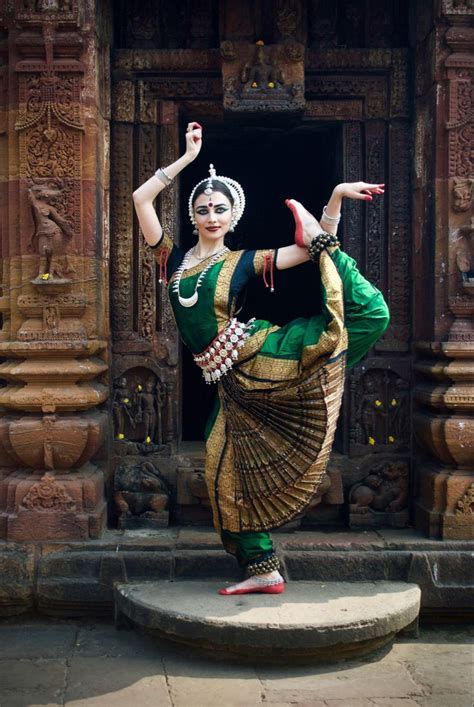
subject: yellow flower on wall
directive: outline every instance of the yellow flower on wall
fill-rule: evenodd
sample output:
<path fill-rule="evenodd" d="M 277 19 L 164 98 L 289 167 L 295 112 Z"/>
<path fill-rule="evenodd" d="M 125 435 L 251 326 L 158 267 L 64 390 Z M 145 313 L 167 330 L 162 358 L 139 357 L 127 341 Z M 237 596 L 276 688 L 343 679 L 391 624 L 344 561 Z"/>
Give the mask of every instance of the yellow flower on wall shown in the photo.
<path fill-rule="evenodd" d="M 368 443 L 371 445 L 375 445 L 375 439 L 373 437 L 369 436 L 368 439 Z"/>
<path fill-rule="evenodd" d="M 44 273 L 43 275 L 42 273 L 41 279 L 44 280 L 48 280 L 50 276 L 50 274 L 48 273 Z"/>
<path fill-rule="evenodd" d="M 388 440 L 391 444 L 392 443 L 395 441 L 395 437 L 391 435 L 388 436 Z"/>
<path fill-rule="evenodd" d="M 378 408 L 379 407 L 383 404 L 382 403 L 381 401 L 377 399 L 376 401 L 375 399 L 375 404 Z"/>
<path fill-rule="evenodd" d="M 391 405 L 394 406 L 398 405 L 397 404 L 396 398 L 395 400 L 394 397 L 391 401 Z"/>
<path fill-rule="evenodd" d="M 117 435 L 117 439 L 124 439 L 125 437 L 126 436 L 122 433 L 120 433 Z"/>

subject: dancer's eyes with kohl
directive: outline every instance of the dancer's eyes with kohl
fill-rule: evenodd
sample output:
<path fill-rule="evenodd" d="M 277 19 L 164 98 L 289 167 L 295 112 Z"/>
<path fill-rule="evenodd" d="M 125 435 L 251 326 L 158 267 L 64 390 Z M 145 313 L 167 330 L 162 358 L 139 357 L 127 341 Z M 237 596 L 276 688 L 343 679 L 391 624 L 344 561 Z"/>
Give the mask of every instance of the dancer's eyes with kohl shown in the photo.
<path fill-rule="evenodd" d="M 228 207 L 224 205 L 217 205 L 213 208 L 217 214 L 222 214 L 228 211 L 229 211 L 229 207 Z M 200 215 L 205 215 L 209 212 L 209 208 L 201 206 L 196 208 L 196 213 Z"/>

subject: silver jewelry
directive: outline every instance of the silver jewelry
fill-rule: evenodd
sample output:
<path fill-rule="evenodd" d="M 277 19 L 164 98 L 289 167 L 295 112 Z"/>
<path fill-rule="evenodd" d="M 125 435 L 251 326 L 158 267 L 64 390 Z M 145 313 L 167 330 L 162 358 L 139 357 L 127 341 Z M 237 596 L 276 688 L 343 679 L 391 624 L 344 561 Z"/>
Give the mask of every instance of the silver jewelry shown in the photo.
<path fill-rule="evenodd" d="M 183 273 L 188 267 L 189 261 L 194 252 L 192 247 L 185 255 L 182 262 L 176 271 L 172 287 L 173 292 L 177 294 L 180 305 L 186 307 L 192 307 L 198 302 L 198 290 L 202 283 L 208 271 L 217 260 L 217 259 L 230 250 L 225 246 L 212 256 L 209 263 L 199 276 L 198 280 L 197 280 L 194 292 L 191 296 L 192 297 L 184 298 L 179 294 L 180 281 Z"/>
<path fill-rule="evenodd" d="M 164 168 L 159 168 L 155 171 L 154 175 L 166 186 L 168 186 L 172 183 L 173 179 L 173 178 L 169 176 L 166 172 Z"/>
<path fill-rule="evenodd" d="M 197 254 L 195 252 L 196 245 L 192 249 L 193 253 L 193 257 L 200 261 L 202 261 L 206 259 L 216 254 L 214 253 L 213 253 L 209 255 L 201 256 L 197 256 Z"/>
<path fill-rule="evenodd" d="M 205 382 L 209 384 L 219 381 L 221 377 L 227 374 L 238 360 L 239 350 L 251 334 L 251 330 L 255 325 L 255 318 L 250 319 L 247 323 L 241 323 L 234 317 L 218 334 L 205 350 L 198 354 L 193 355 L 194 361 L 201 369 Z"/>
<path fill-rule="evenodd" d="M 213 180 L 217 180 L 225 184 L 228 188 L 232 196 L 234 202 L 232 210 L 232 217 L 229 230 L 233 232 L 242 215 L 245 208 L 246 201 L 244 192 L 240 184 L 236 181 L 230 178 L 224 176 L 216 175 L 216 171 L 212 163 L 210 164 L 209 171 L 210 176 L 203 179 L 195 185 L 190 195 L 188 202 L 188 207 L 189 215 L 192 225 L 196 226 L 195 216 L 193 210 L 193 199 L 196 189 L 205 182 L 207 182 L 204 192 L 207 196 L 213 193 Z"/>
<path fill-rule="evenodd" d="M 341 214 L 337 217 L 332 217 L 328 216 L 326 211 L 327 205 L 323 206 L 323 210 L 321 218 L 322 219 L 326 220 L 329 224 L 333 224 L 338 225 L 341 219 Z"/>

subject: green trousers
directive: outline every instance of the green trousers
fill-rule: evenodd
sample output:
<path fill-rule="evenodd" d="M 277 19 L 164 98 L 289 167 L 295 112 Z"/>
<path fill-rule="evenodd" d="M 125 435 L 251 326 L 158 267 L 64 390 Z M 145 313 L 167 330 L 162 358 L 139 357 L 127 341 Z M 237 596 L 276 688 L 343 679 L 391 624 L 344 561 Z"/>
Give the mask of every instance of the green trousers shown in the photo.
<path fill-rule="evenodd" d="M 273 545 L 271 537 L 268 532 L 255 532 L 251 531 L 237 532 L 223 531 L 222 535 L 224 544 L 226 546 L 226 539 L 235 545 L 237 550 L 236 554 L 239 561 L 245 564 L 254 558 L 266 553 L 273 551 Z"/>

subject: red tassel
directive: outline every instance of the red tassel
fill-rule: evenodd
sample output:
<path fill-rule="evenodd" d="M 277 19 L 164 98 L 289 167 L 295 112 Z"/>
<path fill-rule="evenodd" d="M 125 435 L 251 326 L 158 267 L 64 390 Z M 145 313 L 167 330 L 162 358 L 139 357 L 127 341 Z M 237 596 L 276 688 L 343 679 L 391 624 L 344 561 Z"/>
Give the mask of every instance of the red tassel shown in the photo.
<path fill-rule="evenodd" d="M 274 289 L 273 264 L 274 264 L 273 253 L 269 253 L 264 256 L 263 271 L 263 278 L 266 288 L 270 287 L 270 292 L 274 293 Z M 270 276 L 270 283 L 267 282 L 267 268 L 269 268 Z"/>
<path fill-rule="evenodd" d="M 160 251 L 159 260 L 159 282 L 164 282 L 166 286 L 168 285 L 167 272 L 167 265 L 170 253 L 169 248 L 164 248 Z"/>

